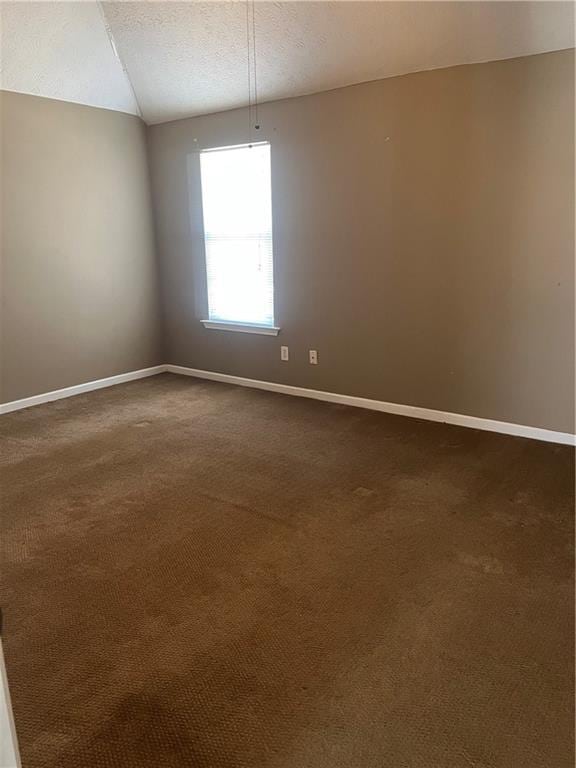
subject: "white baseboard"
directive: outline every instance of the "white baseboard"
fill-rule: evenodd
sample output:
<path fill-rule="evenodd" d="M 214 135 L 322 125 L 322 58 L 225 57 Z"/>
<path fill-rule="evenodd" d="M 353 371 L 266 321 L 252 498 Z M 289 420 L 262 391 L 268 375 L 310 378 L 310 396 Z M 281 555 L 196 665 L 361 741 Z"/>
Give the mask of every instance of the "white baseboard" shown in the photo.
<path fill-rule="evenodd" d="M 129 372 L 49 392 L 1 404 L 0 405 L 0 415 L 37 405 L 73 396 L 150 376 L 165 372 L 168 368 L 164 364 L 152 367 Z"/>
<path fill-rule="evenodd" d="M 415 406 L 405 405 L 347 395 L 333 393 L 277 383 L 257 380 L 170 364 L 165 366 L 165 370 L 172 373 L 259 389 L 295 396 L 308 398 L 404 416 L 515 436 L 568 445 L 576 445 L 576 435 L 562 432 L 465 415 L 441 411 Z"/>
<path fill-rule="evenodd" d="M 549 442 L 576 446 L 576 435 L 557 431 L 430 409 L 310 389 L 289 385 L 253 379 L 176 365 L 165 364 L 126 373 L 6 403 L 0 405 L 0 415 L 25 408 L 166 372 L 275 392 L 279 393 L 372 410 L 414 418 Z"/>

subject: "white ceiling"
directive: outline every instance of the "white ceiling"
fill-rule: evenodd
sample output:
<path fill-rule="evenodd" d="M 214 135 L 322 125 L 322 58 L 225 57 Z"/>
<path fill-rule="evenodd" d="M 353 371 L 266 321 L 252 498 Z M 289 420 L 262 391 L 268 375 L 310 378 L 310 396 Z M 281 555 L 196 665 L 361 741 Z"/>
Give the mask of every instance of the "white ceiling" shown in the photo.
<path fill-rule="evenodd" d="M 89 2 L 0 2 L 1 35 L 0 74 L 0 86 L 5 89 L 137 114 L 137 108 L 132 91 L 120 64 L 114 53 L 107 35 L 99 3 Z"/>
<path fill-rule="evenodd" d="M 572 2 L 434 2 L 335 1 L 329 2 L 255 2 L 259 98 L 263 101 L 294 96 L 415 71 L 526 55 L 574 47 L 574 6 Z M 103 2 L 105 15 L 146 121 L 155 123 L 242 106 L 247 104 L 246 3 L 221 0 L 213 2 Z M 129 83 L 109 44 L 102 13 L 96 2 L 2 2 L 2 88 L 133 112 L 137 110 Z"/>

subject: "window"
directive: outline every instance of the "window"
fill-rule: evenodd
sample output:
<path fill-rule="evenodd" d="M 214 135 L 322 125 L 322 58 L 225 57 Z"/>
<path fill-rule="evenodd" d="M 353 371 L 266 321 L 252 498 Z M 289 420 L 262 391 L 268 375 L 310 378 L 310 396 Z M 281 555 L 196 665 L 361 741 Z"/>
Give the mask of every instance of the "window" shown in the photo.
<path fill-rule="evenodd" d="M 262 329 L 262 332 L 277 333 L 274 325 L 273 273 L 270 150 L 269 142 L 201 151 L 200 158 L 209 319 L 204 322 L 207 327 L 220 328 L 222 324 L 237 325 L 236 330 Z"/>

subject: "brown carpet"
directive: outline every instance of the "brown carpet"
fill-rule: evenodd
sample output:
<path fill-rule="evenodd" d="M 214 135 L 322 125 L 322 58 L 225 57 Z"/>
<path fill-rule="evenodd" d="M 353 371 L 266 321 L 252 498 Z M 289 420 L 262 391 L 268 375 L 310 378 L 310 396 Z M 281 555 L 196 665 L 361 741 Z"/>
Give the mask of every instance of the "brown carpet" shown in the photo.
<path fill-rule="evenodd" d="M 4 650 L 24 768 L 565 768 L 573 766 L 573 596 L 572 575 L 574 452 L 569 448 L 168 375 L 161 376 L 2 416 L 3 564 Z"/>

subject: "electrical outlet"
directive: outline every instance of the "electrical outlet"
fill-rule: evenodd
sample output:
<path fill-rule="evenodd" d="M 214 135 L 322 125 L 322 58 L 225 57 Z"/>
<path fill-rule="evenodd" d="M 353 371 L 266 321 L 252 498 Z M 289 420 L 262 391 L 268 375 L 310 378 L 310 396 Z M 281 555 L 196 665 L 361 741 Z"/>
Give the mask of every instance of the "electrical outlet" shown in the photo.
<path fill-rule="evenodd" d="M 318 363 L 318 354 L 316 350 L 309 350 L 309 363 L 313 365 L 317 365 Z"/>
<path fill-rule="evenodd" d="M 284 361 L 288 361 L 289 359 L 289 350 L 288 346 L 281 346 L 281 360 Z"/>

